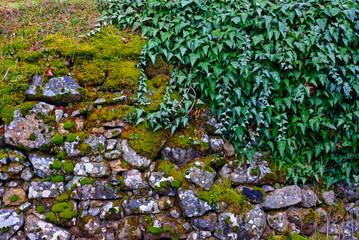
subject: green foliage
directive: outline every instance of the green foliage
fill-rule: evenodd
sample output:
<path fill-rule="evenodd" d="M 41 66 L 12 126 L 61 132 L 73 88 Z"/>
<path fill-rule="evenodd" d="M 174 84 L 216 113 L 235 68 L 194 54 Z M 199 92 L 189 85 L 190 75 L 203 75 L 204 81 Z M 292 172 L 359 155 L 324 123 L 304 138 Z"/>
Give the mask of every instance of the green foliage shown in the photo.
<path fill-rule="evenodd" d="M 148 231 L 154 234 L 160 234 L 164 231 L 162 229 L 157 227 L 149 226 Z"/>
<path fill-rule="evenodd" d="M 55 160 L 52 165 L 53 168 L 58 170 L 59 169 L 62 167 L 62 162 L 58 160 Z"/>
<path fill-rule="evenodd" d="M 149 40 L 143 49 L 139 66 L 142 70 L 139 85 L 138 99 L 140 104 L 147 104 L 147 86 L 144 71 L 149 59 L 154 65 L 160 56 L 169 63 L 177 65 L 168 84 L 164 98 L 158 111 L 146 113 L 142 110 L 137 111 L 138 123 L 146 117 L 155 130 L 165 127 L 174 132 L 180 125 L 187 125 L 189 113 L 195 103 L 208 102 L 211 109 L 217 111 L 217 116 L 221 121 L 221 133 L 251 160 L 255 150 L 264 151 L 269 150 L 271 155 L 278 161 L 280 166 L 288 163 L 288 177 L 296 183 L 301 180 L 304 184 L 308 179 L 320 181 L 322 177 L 328 187 L 336 182 L 344 180 L 348 183 L 359 180 L 358 168 L 359 108 L 359 63 L 359 39 L 358 2 L 341 0 L 329 1 L 274 1 L 192 0 L 154 1 L 140 0 L 134 1 L 100 0 L 100 5 L 104 13 L 101 19 L 104 24 L 114 23 L 123 28 L 132 27 L 133 32 L 139 29 Z M 180 101 L 172 99 L 168 96 L 176 90 L 184 98 Z"/>

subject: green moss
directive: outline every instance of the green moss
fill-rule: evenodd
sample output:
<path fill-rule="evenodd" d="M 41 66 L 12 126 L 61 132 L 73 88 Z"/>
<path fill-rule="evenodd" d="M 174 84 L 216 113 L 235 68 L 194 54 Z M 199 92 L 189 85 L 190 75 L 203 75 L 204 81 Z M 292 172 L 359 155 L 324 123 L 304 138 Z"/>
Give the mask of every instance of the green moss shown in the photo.
<path fill-rule="evenodd" d="M 123 61 L 121 62 L 113 62 L 109 64 L 108 71 L 108 76 L 106 80 L 104 85 L 107 90 L 110 91 L 117 91 L 120 89 L 127 89 L 136 90 L 138 86 L 138 81 L 141 75 L 141 70 L 137 68 L 136 69 L 137 61 Z"/>
<path fill-rule="evenodd" d="M 174 231 L 169 225 L 165 225 L 167 226 L 163 227 L 163 232 L 169 232 L 174 233 Z"/>
<path fill-rule="evenodd" d="M 20 209 L 16 209 L 16 212 L 19 216 L 21 214 L 21 210 Z"/>
<path fill-rule="evenodd" d="M 49 212 L 45 215 L 45 219 L 50 222 L 55 223 L 55 224 L 59 222 L 58 221 L 57 217 L 54 212 L 50 212 L 52 211 Z"/>
<path fill-rule="evenodd" d="M 52 139 L 52 143 L 56 145 L 59 145 L 63 143 L 64 139 L 64 137 L 58 133 L 56 133 L 54 137 Z"/>
<path fill-rule="evenodd" d="M 69 133 L 67 137 L 66 142 L 74 142 L 76 139 L 76 134 L 72 133 Z"/>
<path fill-rule="evenodd" d="M 59 202 L 63 202 L 69 200 L 69 195 L 65 193 L 61 195 L 56 197 L 55 200 Z"/>
<path fill-rule="evenodd" d="M 154 234 L 161 234 L 163 232 L 161 228 L 150 226 L 148 227 L 148 231 Z"/>
<path fill-rule="evenodd" d="M 63 164 L 62 163 L 61 161 L 57 160 L 55 160 L 52 165 L 53 168 L 58 170 L 59 169 L 61 168 Z"/>
<path fill-rule="evenodd" d="M 64 176 L 60 175 L 58 175 L 54 177 L 50 180 L 55 183 L 58 182 L 63 182 L 65 180 Z"/>
<path fill-rule="evenodd" d="M 25 103 L 20 106 L 20 111 L 23 116 L 27 115 L 28 112 L 33 109 L 33 104 L 32 104 L 28 102 Z"/>
<path fill-rule="evenodd" d="M 209 149 L 209 144 L 201 140 L 203 136 L 201 134 L 193 125 L 189 125 L 184 129 L 178 131 L 171 136 L 166 143 L 166 145 L 174 147 L 177 147 L 185 149 L 192 148 L 198 149 L 200 151 L 205 151 Z"/>
<path fill-rule="evenodd" d="M 62 220 L 63 219 L 67 220 L 72 219 L 72 218 L 77 216 L 77 212 L 75 211 L 73 211 L 68 208 L 66 209 L 64 209 L 61 213 L 60 211 L 59 216 Z"/>
<path fill-rule="evenodd" d="M 19 196 L 15 194 L 11 196 L 10 196 L 9 200 L 11 201 L 9 202 L 16 202 L 19 198 Z"/>
<path fill-rule="evenodd" d="M 42 213 L 46 212 L 45 211 L 45 207 L 41 205 L 40 205 L 36 207 L 36 211 L 41 214 Z"/>
<path fill-rule="evenodd" d="M 84 155 L 88 154 L 92 152 L 92 146 L 88 145 L 90 144 L 85 143 L 81 143 L 78 148 L 79 152 L 80 150 L 80 155 Z"/>
<path fill-rule="evenodd" d="M 5 233 L 11 230 L 13 228 L 10 226 L 6 227 L 2 227 L 1 230 L 2 233 Z"/>
<path fill-rule="evenodd" d="M 101 228 L 97 229 L 96 228 L 95 233 L 101 233 L 101 229 L 99 229 Z"/>
<path fill-rule="evenodd" d="M 59 154 L 58 152 L 57 158 L 60 159 L 64 158 L 65 156 L 65 152 L 60 152 Z"/>
<path fill-rule="evenodd" d="M 81 186 L 82 185 L 91 184 L 96 180 L 89 178 L 85 178 L 81 180 L 80 181 Z"/>
<path fill-rule="evenodd" d="M 34 133 L 31 133 L 29 137 L 29 140 L 34 141 L 35 141 L 37 137 L 36 136 Z"/>
<path fill-rule="evenodd" d="M 95 59 L 84 63 L 76 69 L 74 77 L 75 77 L 82 86 L 98 86 L 103 84 L 106 78 L 107 72 L 108 61 L 105 61 L 101 59 Z"/>
<path fill-rule="evenodd" d="M 241 194 L 237 194 L 231 186 L 231 180 L 229 179 L 220 179 L 216 181 L 216 182 L 211 188 L 209 191 L 200 190 L 198 193 L 198 197 L 203 200 L 207 201 L 209 203 L 213 206 L 217 203 L 220 202 L 224 202 L 229 206 L 227 210 L 234 213 L 238 213 L 242 211 L 246 206 L 246 202 L 244 198 Z"/>
<path fill-rule="evenodd" d="M 71 162 L 66 162 L 64 166 L 64 170 L 69 173 L 73 172 L 74 168 L 74 164 Z"/>
<path fill-rule="evenodd" d="M 73 121 L 68 121 L 66 122 L 65 122 L 63 126 L 65 130 L 70 130 L 72 127 L 73 129 L 74 123 Z"/>
<path fill-rule="evenodd" d="M 181 182 L 175 180 L 171 182 L 171 186 L 175 188 L 180 188 L 181 186 Z"/>
<path fill-rule="evenodd" d="M 136 125 L 132 125 L 128 124 L 123 130 L 121 134 L 121 139 L 127 139 L 129 144 L 136 152 L 142 156 L 145 156 L 152 159 L 157 156 L 158 151 L 162 148 L 163 141 L 166 140 L 169 134 L 168 131 L 162 129 L 154 132 L 147 121 L 146 121 Z"/>
<path fill-rule="evenodd" d="M 173 183 L 176 185 L 181 184 L 184 180 L 184 175 L 181 171 L 177 170 L 174 168 L 175 164 L 169 161 L 163 160 L 159 160 L 157 161 L 158 165 L 158 171 L 163 171 L 166 175 L 171 176 L 175 179 L 173 180 L 177 182 Z"/>
<path fill-rule="evenodd" d="M 112 106 L 104 107 L 100 109 L 94 109 L 93 113 L 87 118 L 87 126 L 88 128 L 96 126 L 96 122 L 108 122 L 117 119 L 123 119 L 127 117 L 129 113 L 135 113 L 135 109 L 133 107 L 126 105 L 115 105 L 117 106 Z"/>

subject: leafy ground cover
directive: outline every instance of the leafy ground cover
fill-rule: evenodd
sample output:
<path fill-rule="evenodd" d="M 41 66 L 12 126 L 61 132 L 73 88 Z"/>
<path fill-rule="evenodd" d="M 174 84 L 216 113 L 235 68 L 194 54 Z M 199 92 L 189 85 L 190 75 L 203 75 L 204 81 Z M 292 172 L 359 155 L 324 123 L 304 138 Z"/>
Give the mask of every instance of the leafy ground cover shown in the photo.
<path fill-rule="evenodd" d="M 221 120 L 223 136 L 234 144 L 239 153 L 244 153 L 249 159 L 253 159 L 255 151 L 269 151 L 281 165 L 288 164 L 288 177 L 296 183 L 300 181 L 304 183 L 309 179 L 324 182 L 328 187 L 336 182 L 344 180 L 349 184 L 353 181 L 359 181 L 358 168 L 359 108 L 359 62 L 359 23 L 358 19 L 359 9 L 358 1 L 275 1 L 257 0 L 253 1 L 213 0 L 135 1 L 101 0 L 100 4 L 104 12 L 101 18 L 104 24 L 112 23 L 122 28 L 131 28 L 135 32 L 140 32 L 149 39 L 142 52 L 140 67 L 144 70 L 148 64 L 148 58 L 154 64 L 160 61 L 166 61 L 176 66 L 168 85 L 163 103 L 158 111 L 146 113 L 138 111 L 138 120 L 148 119 L 156 130 L 163 127 L 170 128 L 174 132 L 176 128 L 187 124 L 189 115 L 195 103 L 207 102 Z M 140 104 L 147 104 L 147 89 L 146 78 L 143 73 L 140 82 Z M 178 91 L 183 100 L 173 100 L 168 97 L 174 91 Z"/>

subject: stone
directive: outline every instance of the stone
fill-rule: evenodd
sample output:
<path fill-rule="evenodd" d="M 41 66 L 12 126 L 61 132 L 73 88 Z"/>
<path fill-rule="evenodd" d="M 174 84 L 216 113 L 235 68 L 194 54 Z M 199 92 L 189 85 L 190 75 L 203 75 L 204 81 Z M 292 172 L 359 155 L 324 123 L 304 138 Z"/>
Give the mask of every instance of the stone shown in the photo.
<path fill-rule="evenodd" d="M 44 123 L 43 119 L 36 117 L 35 113 L 24 116 L 26 117 L 21 116 L 20 110 L 18 109 L 14 111 L 14 120 L 10 124 L 5 126 L 5 133 L 4 135 L 6 144 L 14 146 L 21 146 L 33 149 L 39 148 L 45 144 L 50 145 L 52 138 L 54 135 L 54 131 L 52 131 L 51 127 Z"/>
<path fill-rule="evenodd" d="M 122 155 L 122 152 L 117 150 L 113 150 L 109 152 L 107 152 L 104 154 L 104 158 L 108 160 L 115 160 L 119 159 Z"/>
<path fill-rule="evenodd" d="M 302 202 L 302 193 L 301 189 L 297 186 L 296 185 L 292 185 L 292 186 L 283 187 L 283 188 L 275 190 L 276 191 L 271 192 L 267 195 L 263 204 L 263 208 L 267 210 L 279 209 L 284 208 L 298 204 Z"/>
<path fill-rule="evenodd" d="M 27 158 L 26 157 L 22 152 L 16 150 L 12 152 L 8 155 L 9 160 L 12 162 L 16 163 L 20 163 L 25 162 L 23 161 Z"/>
<path fill-rule="evenodd" d="M 193 191 L 189 190 L 179 189 L 178 194 L 179 204 L 181 209 L 184 216 L 188 217 L 192 217 L 201 216 L 207 212 L 208 211 L 212 209 L 207 202 L 204 201 L 198 198 Z"/>
<path fill-rule="evenodd" d="M 162 196 L 158 201 L 158 205 L 160 210 L 166 210 L 172 207 L 173 207 L 174 203 L 173 202 L 170 198 L 169 196 Z"/>
<path fill-rule="evenodd" d="M 45 178 L 50 177 L 53 170 L 50 167 L 53 163 L 55 161 L 55 157 L 48 155 L 47 155 L 40 153 L 29 153 L 29 155 L 28 157 L 34 169 L 35 174 L 41 178 Z"/>
<path fill-rule="evenodd" d="M 214 183 L 214 180 L 216 176 L 216 172 L 211 172 L 205 171 L 195 167 L 192 167 L 188 169 L 185 176 L 188 180 L 189 179 L 198 186 L 199 186 L 205 189 L 206 190 L 210 190 L 210 189 Z"/>
<path fill-rule="evenodd" d="M 245 233 L 244 237 L 248 237 L 246 238 L 249 239 L 257 240 L 261 239 L 262 234 L 267 225 L 267 222 L 266 215 L 263 210 L 260 209 L 259 205 L 256 205 L 254 209 L 246 213 L 246 217 L 244 221 L 244 227 Z"/>
<path fill-rule="evenodd" d="M 148 179 L 149 185 L 158 192 L 158 193 L 163 194 L 170 196 L 174 196 L 176 194 L 176 190 L 172 187 L 171 182 L 175 180 L 174 179 L 172 176 L 165 177 L 163 172 L 151 172 L 151 173 Z"/>
<path fill-rule="evenodd" d="M 53 183 L 49 181 L 45 182 L 39 181 L 32 181 L 34 182 L 30 182 L 29 189 L 28 197 L 29 199 L 46 198 L 54 198 L 60 195 L 64 192 L 65 187 L 63 182 L 61 182 Z"/>
<path fill-rule="evenodd" d="M 182 148 L 174 148 L 167 146 L 166 146 L 161 150 L 162 158 L 166 158 L 173 162 L 174 163 L 180 166 L 182 166 L 184 165 L 193 159 L 194 159 L 201 156 L 200 155 L 201 153 L 197 150 L 193 148 L 184 149 Z"/>
<path fill-rule="evenodd" d="M 68 154 L 69 157 L 76 157 L 80 155 L 80 151 L 76 148 L 79 143 L 76 141 L 74 142 L 65 142 L 63 146 L 64 151 Z"/>
<path fill-rule="evenodd" d="M 143 178 L 141 172 L 136 169 L 135 169 L 128 171 L 123 174 L 124 180 L 123 182 L 126 187 L 133 190 L 140 189 L 148 188 L 148 184 L 147 183 Z"/>
<path fill-rule="evenodd" d="M 102 136 L 98 137 L 92 134 L 85 140 L 86 143 L 92 147 L 91 155 L 92 153 L 92 155 L 104 152 L 104 149 L 106 138 Z"/>
<path fill-rule="evenodd" d="M 200 115 L 204 119 L 206 123 L 204 127 L 205 127 L 206 132 L 213 135 L 218 134 L 220 134 L 221 125 L 220 124 L 217 120 L 216 118 L 217 116 L 217 111 L 214 112 L 214 115 L 211 110 L 212 109 L 209 109 Z"/>
<path fill-rule="evenodd" d="M 33 176 L 33 173 L 29 167 L 27 168 L 26 168 L 21 172 L 20 176 L 22 180 L 26 181 L 30 181 Z"/>
<path fill-rule="evenodd" d="M 242 161 L 238 162 L 230 162 L 224 165 L 220 171 L 219 170 L 219 175 L 225 178 L 231 178 L 234 183 L 239 184 L 259 184 L 264 182 L 264 177 L 267 173 L 271 173 L 271 169 L 270 169 L 267 161 L 261 159 L 265 156 L 262 153 L 256 152 L 253 160 L 251 163 Z"/>
<path fill-rule="evenodd" d="M 253 203 L 257 203 L 256 204 L 263 202 L 263 197 L 264 199 L 263 193 L 259 190 L 255 190 L 245 187 L 242 188 L 242 193 L 246 198 L 247 199 Z"/>
<path fill-rule="evenodd" d="M 122 207 L 117 205 L 113 202 L 112 201 L 104 204 L 101 210 L 100 217 L 100 219 L 113 220 L 115 220 L 120 219 L 124 217 L 124 215 Z"/>
<path fill-rule="evenodd" d="M 74 175 L 79 176 L 101 177 L 108 177 L 110 172 L 108 166 L 103 162 L 99 163 L 87 162 L 77 162 L 75 166 L 73 172 Z"/>
<path fill-rule="evenodd" d="M 122 119 L 118 119 L 108 122 L 106 122 L 102 123 L 102 126 L 110 128 L 118 128 L 116 127 L 125 128 L 127 126 L 126 122 Z"/>
<path fill-rule="evenodd" d="M 116 239 L 123 240 L 121 239 L 141 240 L 143 239 L 141 228 L 138 226 L 139 218 L 138 216 L 128 216 L 123 219 L 120 220 L 118 230 L 118 238 Z"/>
<path fill-rule="evenodd" d="M 63 115 L 64 111 L 63 113 L 63 110 L 59 109 L 56 109 L 55 112 L 55 121 L 58 122 L 62 119 Z"/>
<path fill-rule="evenodd" d="M 107 142 L 106 149 L 105 147 L 106 151 L 110 150 L 114 150 L 117 144 L 117 140 L 115 139 L 108 139 Z"/>
<path fill-rule="evenodd" d="M 121 160 L 113 160 L 115 161 L 111 161 L 109 162 L 111 170 L 111 171 L 116 172 L 121 172 L 126 171 L 129 169 L 125 168 L 124 167 Z"/>
<path fill-rule="evenodd" d="M 24 165 L 16 163 L 12 163 L 14 162 L 10 163 L 10 164 L 7 169 L 6 172 L 10 174 L 18 174 L 23 170 L 24 166 Z"/>
<path fill-rule="evenodd" d="M 214 234 L 214 236 L 218 238 L 219 239 L 230 239 L 237 240 L 244 239 L 246 238 L 242 238 L 238 235 L 244 230 L 243 228 L 243 224 L 244 224 L 241 216 L 236 215 L 232 213 L 226 212 L 224 212 L 218 215 L 218 226 Z"/>
<path fill-rule="evenodd" d="M 42 76 L 35 75 L 31 84 L 29 88 L 26 92 L 26 96 L 28 100 L 35 101 L 42 101 L 47 102 L 58 105 L 64 105 L 75 102 L 80 101 L 82 98 L 80 92 L 79 94 L 80 87 L 74 80 L 74 79 L 68 76 L 55 78 L 51 78 L 49 82 L 43 87 L 41 87 L 43 81 Z M 42 93 L 36 94 L 37 93 L 36 89 L 42 90 Z"/>
<path fill-rule="evenodd" d="M 279 212 L 272 214 L 268 214 L 267 217 L 268 223 L 271 228 L 278 232 L 283 232 L 288 229 L 289 222 L 288 219 L 286 212 Z"/>
<path fill-rule="evenodd" d="M 59 240 L 57 239 L 66 240 L 70 240 L 72 234 L 68 231 L 51 223 L 41 220 L 33 215 L 29 215 L 26 219 L 25 228 L 25 232 L 28 239 L 33 240 L 45 239 L 48 240 Z"/>
<path fill-rule="evenodd" d="M 101 200 L 105 200 L 118 199 L 119 197 L 116 193 L 115 191 L 107 181 L 103 180 L 97 180 L 93 182 L 93 183 L 81 185 L 76 188 L 72 191 L 71 195 L 73 199 L 82 200 L 86 200 L 90 199 L 97 200 L 95 199 Z"/>
<path fill-rule="evenodd" d="M 121 152 L 122 150 L 123 154 L 122 159 L 132 166 L 133 167 L 139 169 L 144 169 L 148 167 L 151 163 L 151 160 L 136 153 L 136 151 L 131 148 L 128 144 L 126 139 L 125 139 L 120 142 L 118 147 Z"/>
<path fill-rule="evenodd" d="M 158 201 L 152 198 L 133 198 L 131 199 L 125 200 L 122 205 L 126 215 L 141 214 L 155 214 L 160 212 L 159 208 L 158 207 Z"/>
<path fill-rule="evenodd" d="M 234 147 L 231 143 L 227 142 L 225 142 L 223 147 L 225 154 L 227 157 L 231 157 L 235 155 L 235 151 Z"/>
<path fill-rule="evenodd" d="M 309 189 L 302 189 L 302 203 L 300 205 L 303 207 L 308 208 L 313 207 L 321 203 L 321 202 L 318 198 L 316 194 L 315 194 L 313 190 Z"/>
<path fill-rule="evenodd" d="M 191 219 L 191 223 L 192 227 L 196 230 L 210 231 L 212 232 L 216 230 L 217 224 L 217 215 L 214 213 L 210 213 L 200 218 L 193 218 Z"/>
<path fill-rule="evenodd" d="M 7 188 L 5 192 L 2 197 L 3 202 L 5 205 L 6 206 L 16 206 L 21 204 L 25 202 L 26 196 L 26 194 L 24 190 L 19 188 Z M 17 196 L 18 199 L 15 201 L 11 201 L 11 197 L 13 196 Z"/>
<path fill-rule="evenodd" d="M 332 206 L 334 202 L 335 198 L 335 194 L 334 191 L 330 190 L 332 191 L 327 191 L 322 194 L 323 199 L 324 203 L 330 206 Z"/>
<path fill-rule="evenodd" d="M 0 230 L 1 228 L 0 235 L 0 239 L 8 239 L 24 225 L 24 217 L 23 213 L 18 214 L 17 215 L 16 210 L 8 209 L 0 209 Z"/>
<path fill-rule="evenodd" d="M 223 151 L 224 149 L 224 142 L 222 138 L 211 138 L 209 139 L 210 151 L 212 153 L 219 153 Z"/>
<path fill-rule="evenodd" d="M 114 138 L 115 138 L 121 135 L 122 131 L 122 128 L 113 128 L 115 129 L 111 129 L 104 131 L 104 134 L 105 138 L 109 139 Z"/>
<path fill-rule="evenodd" d="M 105 132 L 105 128 L 104 127 L 101 127 L 97 128 L 92 128 L 91 133 L 98 134 L 103 134 Z"/>
<path fill-rule="evenodd" d="M 339 198 L 347 199 L 348 202 L 353 202 L 359 199 L 359 190 L 358 192 L 359 187 L 359 183 L 354 184 L 352 185 L 354 186 L 350 187 L 346 184 L 343 182 L 342 182 L 335 185 L 335 192 Z"/>

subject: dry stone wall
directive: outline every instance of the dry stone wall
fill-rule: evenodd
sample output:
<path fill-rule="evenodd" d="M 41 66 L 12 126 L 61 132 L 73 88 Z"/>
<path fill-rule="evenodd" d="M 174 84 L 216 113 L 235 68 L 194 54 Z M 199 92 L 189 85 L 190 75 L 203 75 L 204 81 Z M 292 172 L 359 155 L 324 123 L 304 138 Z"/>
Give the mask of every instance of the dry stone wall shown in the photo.
<path fill-rule="evenodd" d="M 358 185 L 350 187 L 342 183 L 329 190 L 323 190 L 317 185 L 287 185 L 285 170 L 280 170 L 266 153 L 256 153 L 252 163 L 235 154 L 233 146 L 215 133 L 218 124 L 209 111 L 199 110 L 189 127 L 177 131 L 171 136 L 165 129 L 154 133 L 146 124 L 134 125 L 128 115 L 133 109 L 128 105 L 130 101 L 125 95 L 115 98 L 101 98 L 86 104 L 80 102 L 83 94 L 79 86 L 71 77 L 54 78 L 44 85 L 40 76 L 35 76 L 33 83 L 26 92 L 32 108 L 28 111 L 16 110 L 11 124 L 0 126 L 0 181 L 1 208 L 0 213 L 0 239 L 109 239 L 304 239 L 311 236 L 334 239 L 357 239 L 359 231 L 359 196 Z"/>

